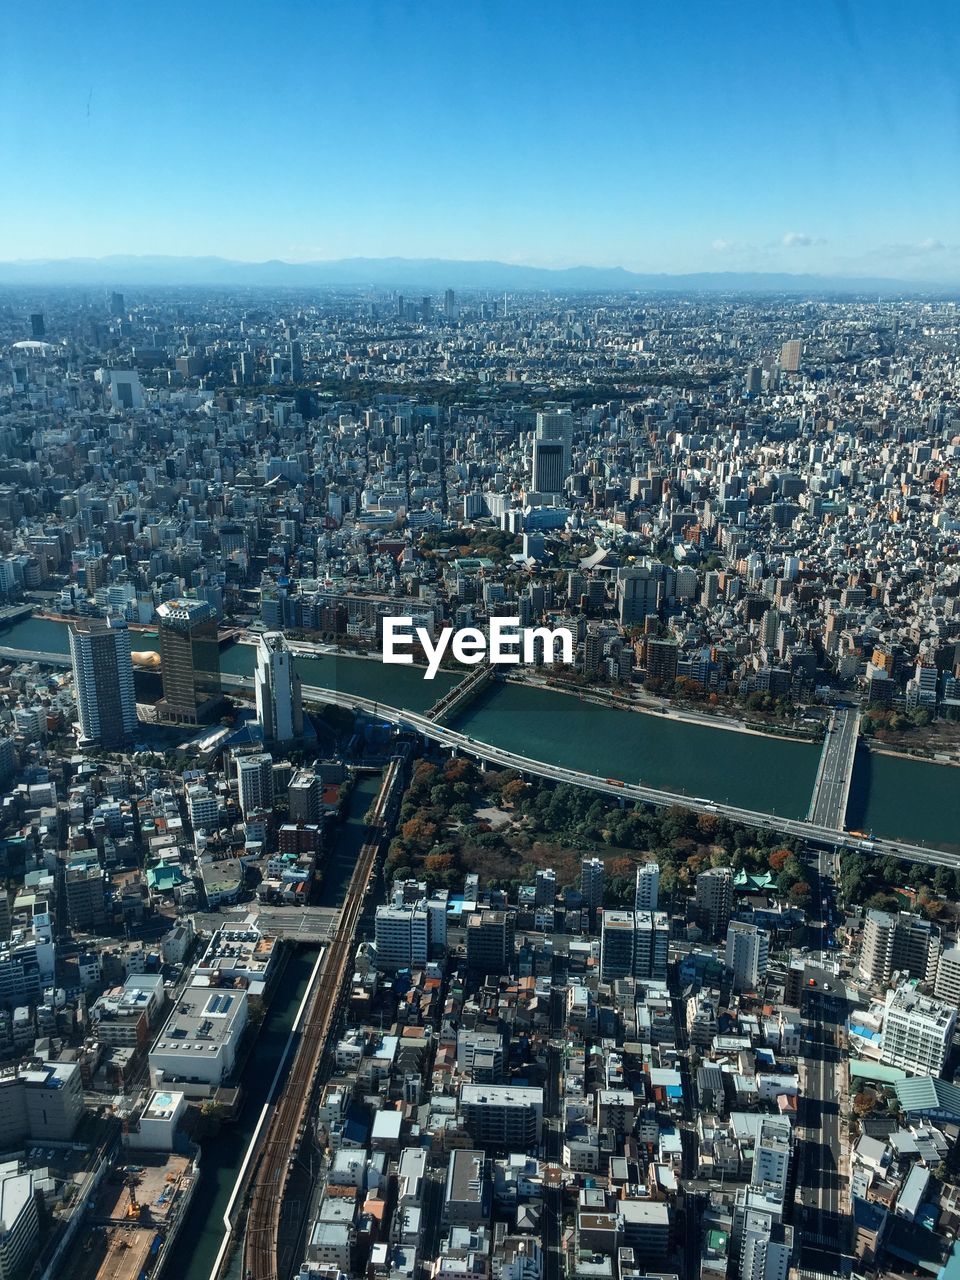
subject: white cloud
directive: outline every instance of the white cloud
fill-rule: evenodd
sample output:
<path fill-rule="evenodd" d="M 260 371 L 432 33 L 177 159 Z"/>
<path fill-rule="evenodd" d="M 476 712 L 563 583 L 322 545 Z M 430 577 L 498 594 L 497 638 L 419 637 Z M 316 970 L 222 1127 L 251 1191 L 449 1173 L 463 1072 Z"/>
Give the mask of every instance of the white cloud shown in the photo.
<path fill-rule="evenodd" d="M 789 231 L 782 238 L 782 245 L 787 248 L 805 248 L 824 243 L 823 239 L 815 237 L 803 232 Z"/>

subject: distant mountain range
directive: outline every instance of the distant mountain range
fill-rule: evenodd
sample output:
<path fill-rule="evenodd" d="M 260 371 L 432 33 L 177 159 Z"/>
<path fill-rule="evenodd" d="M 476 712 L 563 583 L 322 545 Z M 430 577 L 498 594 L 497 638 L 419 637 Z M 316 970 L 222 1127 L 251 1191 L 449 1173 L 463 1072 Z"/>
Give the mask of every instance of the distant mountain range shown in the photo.
<path fill-rule="evenodd" d="M 635 273 L 621 268 L 578 267 L 551 269 L 489 261 L 389 258 L 356 258 L 298 263 L 280 261 L 244 262 L 215 257 L 139 256 L 118 255 L 100 258 L 75 258 L 0 262 L 0 285 L 45 286 L 75 285 L 125 287 L 150 286 L 198 286 L 296 288 L 318 287 L 424 289 L 587 291 L 597 292 L 640 291 L 823 295 L 827 294 L 960 295 L 960 286 L 883 278 L 752 272 L 705 272 L 686 274 Z"/>

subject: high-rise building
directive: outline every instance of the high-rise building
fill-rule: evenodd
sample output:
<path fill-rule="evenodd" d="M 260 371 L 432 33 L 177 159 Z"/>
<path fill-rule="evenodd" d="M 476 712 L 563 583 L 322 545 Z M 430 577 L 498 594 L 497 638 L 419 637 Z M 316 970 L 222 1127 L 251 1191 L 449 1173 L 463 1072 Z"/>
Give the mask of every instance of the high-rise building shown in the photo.
<path fill-rule="evenodd" d="M 239 801 L 241 811 L 245 820 L 251 813 L 268 811 L 272 808 L 274 799 L 273 782 L 273 762 L 271 756 L 265 753 L 235 756 L 236 763 Z"/>
<path fill-rule="evenodd" d="M 216 612 L 208 602 L 194 599 L 175 599 L 162 603 L 158 608 L 159 631 L 163 698 L 158 710 L 161 718 L 172 722 L 194 724 L 212 715 L 219 705 L 221 693 Z"/>
<path fill-rule="evenodd" d="M 760 1209 L 755 1209 L 745 1214 L 740 1242 L 740 1280 L 787 1280 L 793 1248 L 793 1228 Z"/>
<path fill-rule="evenodd" d="M 866 912 L 858 973 L 866 981 L 881 986 L 887 985 L 893 973 L 897 972 L 922 980 L 932 981 L 936 974 L 940 948 L 939 928 L 928 920 L 908 912 L 892 913 L 871 909 Z"/>
<path fill-rule="evenodd" d="M 954 947 L 943 950 L 939 957 L 935 989 L 934 993 L 936 997 L 950 1004 L 960 1007 L 960 948 Z"/>
<path fill-rule="evenodd" d="M 592 857 L 582 859 L 581 870 L 581 890 L 584 908 L 592 913 L 602 908 L 604 889 L 604 864 L 601 858 Z"/>
<path fill-rule="evenodd" d="M 537 412 L 535 439 L 541 441 L 553 441 L 563 444 L 563 463 L 564 475 L 569 474 L 572 466 L 572 452 L 573 416 L 568 412 Z"/>
<path fill-rule="evenodd" d="M 534 902 L 536 907 L 554 907 L 557 891 L 556 872 L 551 868 L 537 869 L 535 880 Z"/>
<path fill-rule="evenodd" d="M 785 1199 L 788 1185 L 792 1142 L 792 1124 L 790 1120 L 782 1117 L 764 1116 L 761 1121 L 755 1146 L 750 1185 L 758 1190 L 774 1193 L 781 1202 Z"/>
<path fill-rule="evenodd" d="M 645 642 L 645 664 L 647 681 L 658 681 L 664 684 L 671 684 L 675 682 L 677 675 L 679 647 L 675 641 L 662 639 L 650 639 Z"/>
<path fill-rule="evenodd" d="M 303 377 L 303 364 L 302 345 L 300 341 L 296 340 L 292 340 L 289 345 L 289 356 L 291 377 L 292 381 L 297 382 L 302 381 Z"/>
<path fill-rule="evenodd" d="M 388 970 L 426 965 L 430 953 L 429 944 L 429 915 L 425 898 L 409 905 L 402 902 L 402 891 L 398 900 L 377 907 L 375 922 L 375 937 L 378 968 Z"/>
<path fill-rule="evenodd" d="M 445 290 L 444 299 L 444 315 L 447 320 L 454 320 L 456 317 L 456 310 L 455 291 L 449 288 Z"/>
<path fill-rule="evenodd" d="M 600 976 L 602 981 L 611 982 L 617 979 L 633 975 L 635 950 L 636 916 L 633 911 L 604 910 L 602 915 L 601 938 L 601 959 Z"/>
<path fill-rule="evenodd" d="M 564 463 L 564 445 L 557 441 L 536 439 L 533 445 L 532 488 L 538 493 L 557 494 L 562 493 L 567 472 Z"/>
<path fill-rule="evenodd" d="M 726 967 L 733 973 L 733 988 L 735 992 L 755 991 L 760 983 L 761 976 L 766 972 L 769 948 L 769 937 L 766 931 L 754 925 L 733 920 L 729 925 L 727 932 L 725 958 Z"/>
<path fill-rule="evenodd" d="M 69 639 L 82 742 L 98 743 L 107 748 L 130 745 L 136 729 L 137 717 L 130 635 L 125 622 L 83 618 L 69 627 Z"/>
<path fill-rule="evenodd" d="M 635 623 L 643 623 L 645 618 L 658 612 L 660 603 L 663 579 L 646 565 L 618 569 L 615 587 L 619 623 L 623 626 L 629 626 Z"/>
<path fill-rule="evenodd" d="M 659 864 L 655 862 L 649 862 L 638 865 L 636 870 L 635 903 L 635 911 L 654 911 L 658 910 L 660 871 Z"/>
<path fill-rule="evenodd" d="M 666 913 L 657 911 L 627 911 L 605 910 L 602 917 L 600 978 L 605 982 L 612 982 L 620 978 L 634 976 L 641 979 L 666 980 L 669 937 L 669 921 Z"/>
<path fill-rule="evenodd" d="M 695 909 L 698 923 L 711 938 L 725 937 L 732 912 L 732 870 L 728 867 L 713 867 L 697 874 L 695 894 Z"/>
<path fill-rule="evenodd" d="M 31 335 L 34 340 L 43 340 L 45 337 L 45 324 L 43 312 L 32 313 L 30 317 L 31 325 Z"/>
<path fill-rule="evenodd" d="M 667 976 L 669 941 L 669 920 L 665 912 L 655 911 L 636 911 L 635 916 L 635 933 L 633 975 L 638 978 L 665 981 Z"/>
<path fill-rule="evenodd" d="M 283 634 L 279 632 L 268 632 L 260 635 L 257 645 L 257 663 L 255 675 L 255 689 L 257 716 L 265 742 L 289 742 L 303 735 L 304 726 L 301 683 L 290 648 Z"/>
<path fill-rule="evenodd" d="M 107 882 L 103 868 L 94 860 L 69 866 L 64 870 L 64 888 L 68 920 L 72 929 L 90 930 L 102 926 L 107 920 L 106 898 Z"/>
<path fill-rule="evenodd" d="M 33 1174 L 28 1170 L 20 1173 L 18 1163 L 14 1161 L 0 1165 L 0 1211 L 2 1215 L 2 1231 L 0 1235 L 0 1280 L 12 1280 L 16 1277 L 28 1274 L 39 1250 L 40 1230 L 38 1203 L 39 1187 L 35 1186 Z"/>
<path fill-rule="evenodd" d="M 110 314 L 115 318 L 121 318 L 125 313 L 125 302 L 123 293 L 115 291 L 111 293 Z"/>
<path fill-rule="evenodd" d="M 802 353 L 802 341 L 798 339 L 793 339 L 782 343 L 779 363 L 783 372 L 794 373 L 798 372 Z"/>
<path fill-rule="evenodd" d="M 543 1117 L 544 1097 L 541 1087 L 517 1085 L 494 1086 L 463 1083 L 460 1090 L 459 1114 L 462 1125 L 479 1146 L 516 1151 L 524 1151 L 540 1142 Z"/>
<path fill-rule="evenodd" d="M 295 773 L 287 787 L 287 800 L 290 822 L 314 824 L 320 820 L 322 812 L 323 781 L 318 773 L 311 769 L 300 769 Z"/>
<path fill-rule="evenodd" d="M 887 991 L 881 1045 L 881 1061 L 914 1074 L 936 1076 L 941 1074 L 952 1042 L 958 1014 L 958 1009 L 932 997 L 921 995 L 913 986 L 905 984 Z"/>
<path fill-rule="evenodd" d="M 466 953 L 467 967 L 475 972 L 488 973 L 508 973 L 512 966 L 514 947 L 515 925 L 513 913 L 493 910 L 484 910 L 473 914 L 467 919 L 466 936 Z"/>

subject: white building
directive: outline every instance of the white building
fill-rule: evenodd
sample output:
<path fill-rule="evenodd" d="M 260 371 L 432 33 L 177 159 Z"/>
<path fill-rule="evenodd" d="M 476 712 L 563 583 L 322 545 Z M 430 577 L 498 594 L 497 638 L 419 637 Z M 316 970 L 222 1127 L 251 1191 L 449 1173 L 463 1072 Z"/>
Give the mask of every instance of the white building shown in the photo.
<path fill-rule="evenodd" d="M 793 1228 L 774 1220 L 770 1214 L 755 1209 L 747 1214 L 744 1221 L 741 1245 L 740 1280 L 787 1280 L 793 1247 Z"/>
<path fill-rule="evenodd" d="M 258 638 L 255 683 L 257 716 L 265 741 L 286 742 L 301 737 L 304 727 L 301 681 L 296 671 L 293 655 L 284 635 L 280 632 L 266 632 Z"/>
<path fill-rule="evenodd" d="M 400 900 L 377 907 L 375 923 L 375 938 L 377 958 L 377 967 L 387 970 L 400 968 L 425 966 L 429 957 L 429 925 L 430 913 L 425 899 L 409 905 Z"/>
<path fill-rule="evenodd" d="M 19 1161 L 14 1161 L 0 1165 L 0 1280 L 10 1280 L 29 1271 L 29 1265 L 35 1257 L 39 1246 L 39 1214 L 32 1173 L 19 1173 Z"/>
<path fill-rule="evenodd" d="M 186 987 L 149 1054 L 151 1082 L 156 1089 L 171 1082 L 218 1087 L 231 1075 L 240 1041 L 247 1022 L 248 1000 L 246 991 L 239 989 L 219 989 L 197 984 Z"/>
<path fill-rule="evenodd" d="M 236 756 L 239 805 L 245 820 L 252 813 L 273 809 L 273 764 L 272 757 L 266 753 Z"/>
<path fill-rule="evenodd" d="M 219 803 L 217 797 L 206 787 L 199 784 L 190 784 L 186 789 L 186 795 L 188 815 L 191 825 L 195 831 L 211 831 L 217 828 L 219 820 Z"/>
<path fill-rule="evenodd" d="M 659 866 L 655 861 L 637 865 L 636 876 L 635 901 L 635 910 L 652 912 L 658 909 L 660 870 Z"/>
<path fill-rule="evenodd" d="M 941 1073 L 951 1044 L 957 1019 L 957 1009 L 935 998 L 921 995 L 912 986 L 902 985 L 886 993 L 880 1061 L 916 1074 L 937 1076 Z"/>
<path fill-rule="evenodd" d="M 733 988 L 735 992 L 754 991 L 758 988 L 762 976 L 767 971 L 769 940 L 767 932 L 754 925 L 735 921 L 728 926 L 726 942 L 725 965 L 733 973 Z"/>

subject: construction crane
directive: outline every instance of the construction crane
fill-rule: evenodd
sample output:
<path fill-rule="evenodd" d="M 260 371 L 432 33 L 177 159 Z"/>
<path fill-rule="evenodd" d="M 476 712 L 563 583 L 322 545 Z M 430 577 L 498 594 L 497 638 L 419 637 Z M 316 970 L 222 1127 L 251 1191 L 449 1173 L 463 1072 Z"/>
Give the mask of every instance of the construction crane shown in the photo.
<path fill-rule="evenodd" d="M 126 1210 L 126 1218 L 133 1220 L 137 1220 L 141 1217 L 142 1205 L 137 1201 L 136 1190 L 138 1183 L 138 1177 L 134 1174 L 128 1174 L 126 1180 L 126 1184 L 129 1195 L 129 1203 Z"/>

